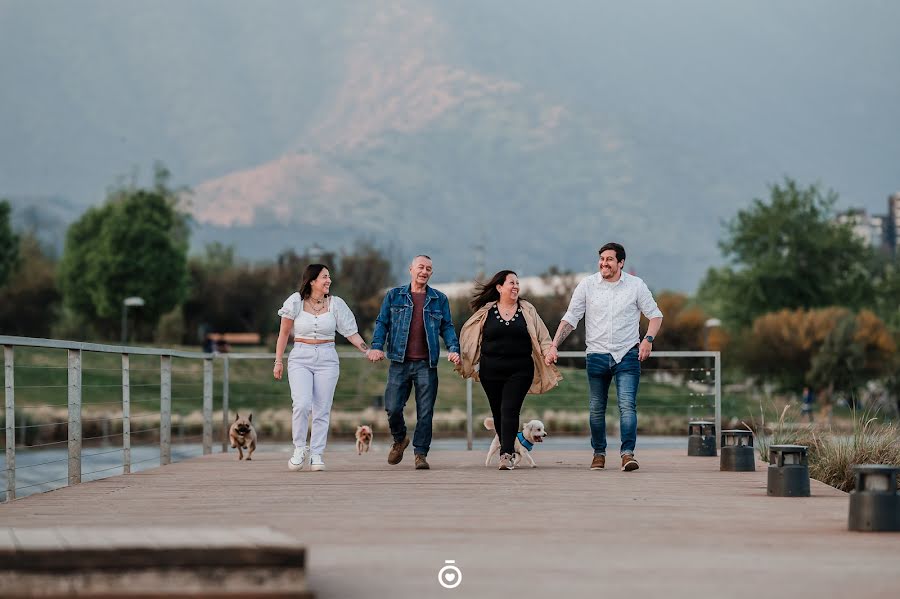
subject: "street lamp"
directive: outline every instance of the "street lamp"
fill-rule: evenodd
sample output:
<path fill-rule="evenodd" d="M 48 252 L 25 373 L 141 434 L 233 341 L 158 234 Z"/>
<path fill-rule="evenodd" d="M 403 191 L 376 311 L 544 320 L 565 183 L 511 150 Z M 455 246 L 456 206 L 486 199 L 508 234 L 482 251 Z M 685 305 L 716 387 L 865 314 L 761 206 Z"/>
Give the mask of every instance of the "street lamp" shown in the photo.
<path fill-rule="evenodd" d="M 122 345 L 127 344 L 127 313 L 128 307 L 141 307 L 145 305 L 145 301 L 139 297 L 132 296 L 124 299 L 123 301 L 122 322 Z"/>
<path fill-rule="evenodd" d="M 713 328 L 719 327 L 723 324 L 718 318 L 709 318 L 705 323 L 705 333 L 704 350 L 709 351 L 709 340 L 710 330 Z"/>

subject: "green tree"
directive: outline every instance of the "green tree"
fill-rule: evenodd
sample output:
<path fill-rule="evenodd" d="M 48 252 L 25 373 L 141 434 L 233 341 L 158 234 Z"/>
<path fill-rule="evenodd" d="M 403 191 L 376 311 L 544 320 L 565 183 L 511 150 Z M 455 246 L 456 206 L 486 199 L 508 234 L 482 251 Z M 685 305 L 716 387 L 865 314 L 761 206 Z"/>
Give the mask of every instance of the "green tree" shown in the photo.
<path fill-rule="evenodd" d="M 856 391 L 863 383 L 862 371 L 865 363 L 865 352 L 863 346 L 856 341 L 857 323 L 853 315 L 846 315 L 837 322 L 812 360 L 808 378 L 817 388 L 827 389 L 830 395 L 836 393 L 846 395 L 851 405 L 855 405 Z"/>
<path fill-rule="evenodd" d="M 34 233 L 21 234 L 18 253 L 21 258 L 18 266 L 11 275 L 6 286 L 0 287 L 0 333 L 4 334 L 37 337 L 50 337 L 60 303 L 60 296 L 56 283 L 56 264 L 47 254 Z"/>
<path fill-rule="evenodd" d="M 168 187 L 168 173 L 163 167 L 157 166 L 154 186 L 149 189 L 141 189 L 133 185 L 114 189 L 103 206 L 90 209 L 69 228 L 59 271 L 59 281 L 66 308 L 77 317 L 92 323 L 99 334 L 111 338 L 119 325 L 123 299 L 130 296 L 140 296 L 147 302 L 140 310 L 139 317 L 144 329 L 153 329 L 161 316 L 180 304 L 186 293 L 187 273 L 188 217 L 179 210 L 178 194 Z"/>
<path fill-rule="evenodd" d="M 15 269 L 18 262 L 19 237 L 13 232 L 10 222 L 10 217 L 11 209 L 8 200 L 0 200 L 0 287 L 4 286 Z"/>
<path fill-rule="evenodd" d="M 726 226 L 726 235 L 719 245 L 729 264 L 721 269 L 710 269 L 697 294 L 708 310 L 725 319 L 730 325 L 744 328 L 760 315 L 778 310 L 842 305 L 854 310 L 871 305 L 873 294 L 871 275 L 874 252 L 854 236 L 850 227 L 835 223 L 833 207 L 838 197 L 833 191 L 823 192 L 817 184 L 804 188 L 786 177 L 783 184 L 771 186 L 769 202 L 755 199 L 750 208 L 739 212 Z"/>
<path fill-rule="evenodd" d="M 371 241 L 356 241 L 353 251 L 343 253 L 340 260 L 339 272 L 335 273 L 335 285 L 334 294 L 342 296 L 354 312 L 360 332 L 366 332 L 374 328 L 374 321 L 380 309 L 385 289 L 390 285 L 392 264 L 387 257 L 387 253 L 375 246 Z"/>

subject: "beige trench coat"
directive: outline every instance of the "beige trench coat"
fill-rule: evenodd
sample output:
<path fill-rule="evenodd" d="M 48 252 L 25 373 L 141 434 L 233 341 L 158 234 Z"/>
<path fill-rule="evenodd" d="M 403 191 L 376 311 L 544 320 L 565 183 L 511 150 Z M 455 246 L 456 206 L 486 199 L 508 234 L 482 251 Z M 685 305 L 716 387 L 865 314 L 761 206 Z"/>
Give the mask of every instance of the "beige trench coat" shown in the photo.
<path fill-rule="evenodd" d="M 534 378 L 528 394 L 542 394 L 557 386 L 562 377 L 555 365 L 547 366 L 544 361 L 544 353 L 549 350 L 552 340 L 546 327 L 532 304 L 520 299 L 519 301 L 531 340 L 534 369 Z M 461 376 L 479 381 L 478 366 L 480 362 L 483 327 L 488 313 L 497 302 L 490 302 L 473 314 L 462 327 L 460 335 L 460 350 L 461 362 L 455 369 Z"/>

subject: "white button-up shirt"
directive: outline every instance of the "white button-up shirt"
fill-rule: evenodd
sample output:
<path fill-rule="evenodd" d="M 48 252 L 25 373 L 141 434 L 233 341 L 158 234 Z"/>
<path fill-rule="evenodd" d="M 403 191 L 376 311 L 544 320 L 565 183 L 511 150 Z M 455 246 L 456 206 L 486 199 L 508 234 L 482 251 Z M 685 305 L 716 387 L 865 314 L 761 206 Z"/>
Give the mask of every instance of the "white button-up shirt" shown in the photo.
<path fill-rule="evenodd" d="M 638 277 L 622 272 L 619 280 L 615 282 L 606 282 L 599 272 L 582 280 L 575 289 L 567 311 L 562 319 L 575 327 L 585 316 L 587 353 L 609 353 L 618 364 L 629 350 L 639 343 L 639 325 L 641 312 L 649 319 L 663 317 L 650 291 L 644 281 Z"/>

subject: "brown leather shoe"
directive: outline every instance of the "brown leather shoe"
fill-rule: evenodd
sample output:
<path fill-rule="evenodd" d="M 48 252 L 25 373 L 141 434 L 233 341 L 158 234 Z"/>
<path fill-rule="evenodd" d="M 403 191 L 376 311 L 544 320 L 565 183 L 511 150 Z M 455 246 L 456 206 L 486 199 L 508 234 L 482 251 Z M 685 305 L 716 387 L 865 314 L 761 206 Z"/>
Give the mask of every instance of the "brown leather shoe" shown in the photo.
<path fill-rule="evenodd" d="M 415 457 L 415 470 L 424 470 L 431 469 L 426 459 L 426 455 L 416 454 Z"/>
<path fill-rule="evenodd" d="M 634 456 L 629 454 L 622 455 L 622 471 L 631 471 L 636 470 L 640 467 Z"/>
<path fill-rule="evenodd" d="M 599 470 L 605 468 L 605 455 L 595 455 L 592 460 L 590 467 L 591 470 Z"/>
<path fill-rule="evenodd" d="M 404 452 L 410 442 L 408 435 L 398 442 L 394 442 L 389 453 L 388 459 L 388 463 L 392 465 L 399 464 L 402 460 Z"/>

